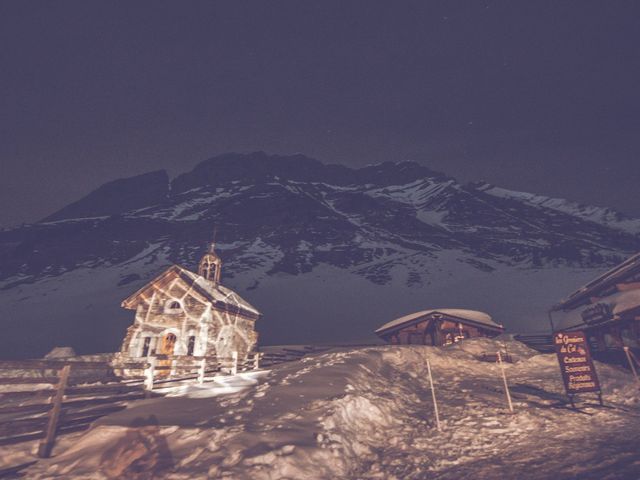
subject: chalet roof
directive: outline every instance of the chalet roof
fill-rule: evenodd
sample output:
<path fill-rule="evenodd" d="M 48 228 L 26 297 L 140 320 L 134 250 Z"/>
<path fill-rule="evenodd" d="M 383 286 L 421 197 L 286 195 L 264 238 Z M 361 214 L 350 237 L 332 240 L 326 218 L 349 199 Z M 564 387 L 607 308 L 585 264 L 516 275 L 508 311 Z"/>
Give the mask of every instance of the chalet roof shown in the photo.
<path fill-rule="evenodd" d="M 626 314 L 632 314 L 640 308 L 640 290 L 630 290 L 615 293 L 599 300 L 599 302 L 607 304 L 611 310 L 612 317 L 611 320 L 614 321 Z M 582 317 L 582 311 L 593 305 L 584 305 L 583 307 L 559 313 L 556 317 L 554 331 L 567 330 L 588 328 L 593 325 L 587 324 Z M 598 327 L 603 323 L 597 323 Z"/>
<path fill-rule="evenodd" d="M 596 292 L 606 288 L 616 283 L 626 276 L 635 272 L 640 271 L 640 253 L 638 253 L 580 288 L 552 307 L 552 311 L 571 308 L 585 299 L 595 295 Z"/>
<path fill-rule="evenodd" d="M 147 284 L 122 302 L 122 307 L 130 309 L 135 309 L 137 304 L 137 299 L 146 291 L 157 283 L 169 276 L 175 276 L 185 283 L 185 286 L 201 296 L 218 308 L 222 308 L 236 310 L 251 317 L 259 317 L 261 314 L 257 309 L 235 292 L 217 283 L 208 280 L 201 276 L 178 265 L 173 265 L 160 274 Z"/>
<path fill-rule="evenodd" d="M 463 323 L 476 324 L 494 330 L 503 331 L 504 327 L 498 324 L 486 313 L 478 311 L 461 309 L 434 309 L 421 311 L 406 315 L 391 321 L 383 325 L 374 332 L 377 334 L 386 333 L 390 331 L 396 330 L 409 324 L 420 322 L 425 317 L 435 313 L 441 314 L 448 317 L 452 317 Z"/>

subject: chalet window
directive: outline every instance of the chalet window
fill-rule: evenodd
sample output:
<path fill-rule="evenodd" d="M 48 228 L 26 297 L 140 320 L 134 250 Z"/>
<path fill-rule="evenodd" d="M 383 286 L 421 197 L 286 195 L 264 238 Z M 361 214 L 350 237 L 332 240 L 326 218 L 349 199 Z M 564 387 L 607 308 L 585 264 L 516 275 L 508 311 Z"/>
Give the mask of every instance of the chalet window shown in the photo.
<path fill-rule="evenodd" d="M 189 339 L 188 340 L 187 355 L 189 356 L 193 356 L 194 352 L 195 342 L 195 336 L 191 336 L 187 338 Z"/>
<path fill-rule="evenodd" d="M 412 344 L 417 345 L 423 344 L 423 334 L 420 332 L 410 332 L 408 336 L 408 344 Z"/>
<path fill-rule="evenodd" d="M 151 337 L 145 337 L 144 339 L 142 353 L 141 357 L 146 357 L 149 355 L 149 351 L 151 339 Z"/>
<path fill-rule="evenodd" d="M 640 347 L 640 340 L 635 334 L 634 330 L 631 325 L 625 325 L 621 330 L 620 334 L 623 345 L 629 347 L 636 348 Z"/>

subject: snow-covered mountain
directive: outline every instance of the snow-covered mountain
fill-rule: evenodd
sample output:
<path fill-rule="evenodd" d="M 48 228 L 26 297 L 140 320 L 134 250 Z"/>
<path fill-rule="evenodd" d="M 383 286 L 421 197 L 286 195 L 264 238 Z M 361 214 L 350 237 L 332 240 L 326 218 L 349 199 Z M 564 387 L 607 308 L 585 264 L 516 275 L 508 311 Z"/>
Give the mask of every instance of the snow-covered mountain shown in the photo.
<path fill-rule="evenodd" d="M 225 154 L 200 163 L 191 171 L 171 179 L 162 171 L 110 182 L 38 223 L 0 233 L 0 295 L 11 345 L 3 353 L 8 356 L 27 356 L 42 353 L 55 344 L 71 344 L 81 351 L 116 349 L 131 316 L 119 308 L 120 301 L 171 262 L 193 268 L 217 228 L 217 248 L 224 260 L 223 283 L 235 289 L 264 312 L 260 333 L 265 342 L 349 341 L 370 338 L 373 327 L 396 316 L 419 309 L 444 306 L 482 309 L 513 330 L 538 330 L 546 328 L 544 311 L 553 303 L 582 282 L 640 249 L 640 220 L 627 218 L 611 210 L 479 184 L 462 185 L 454 179 L 413 162 L 387 163 L 356 169 L 324 164 L 301 155 L 272 156 L 259 152 L 250 154 Z"/>

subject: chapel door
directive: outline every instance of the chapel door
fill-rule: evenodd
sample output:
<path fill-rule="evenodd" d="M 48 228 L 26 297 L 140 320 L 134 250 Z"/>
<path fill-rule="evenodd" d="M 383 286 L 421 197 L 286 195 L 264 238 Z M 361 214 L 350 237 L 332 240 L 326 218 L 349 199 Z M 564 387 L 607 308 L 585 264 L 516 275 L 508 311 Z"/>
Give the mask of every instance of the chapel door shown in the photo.
<path fill-rule="evenodd" d="M 159 353 L 163 355 L 173 355 L 174 350 L 176 341 L 176 336 L 172 333 L 167 333 L 163 338 L 160 351 Z"/>
<path fill-rule="evenodd" d="M 158 359 L 157 364 L 158 370 L 157 375 L 160 377 L 165 377 L 170 375 L 171 371 L 170 367 L 172 362 L 171 357 L 173 355 L 176 341 L 176 335 L 172 333 L 167 333 L 162 339 L 162 340 L 158 354 L 167 357 L 162 357 Z"/>

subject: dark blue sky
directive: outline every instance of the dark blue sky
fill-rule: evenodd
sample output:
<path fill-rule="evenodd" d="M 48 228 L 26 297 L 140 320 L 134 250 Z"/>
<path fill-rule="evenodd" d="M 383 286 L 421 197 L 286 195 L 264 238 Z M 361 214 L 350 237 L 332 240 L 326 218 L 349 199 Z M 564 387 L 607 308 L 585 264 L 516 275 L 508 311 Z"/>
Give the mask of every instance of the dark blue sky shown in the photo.
<path fill-rule="evenodd" d="M 357 166 L 384 161 L 415 160 L 465 181 L 485 180 L 508 187 L 610 206 L 640 216 L 640 62 L 639 3 L 619 1 L 466 1 L 314 1 L 48 1 L 4 0 L 0 5 L 0 223 L 7 226 L 43 217 L 108 180 L 164 167 L 175 175 L 206 158 L 222 152 L 264 150 L 271 153 L 303 153 L 323 161 Z"/>

